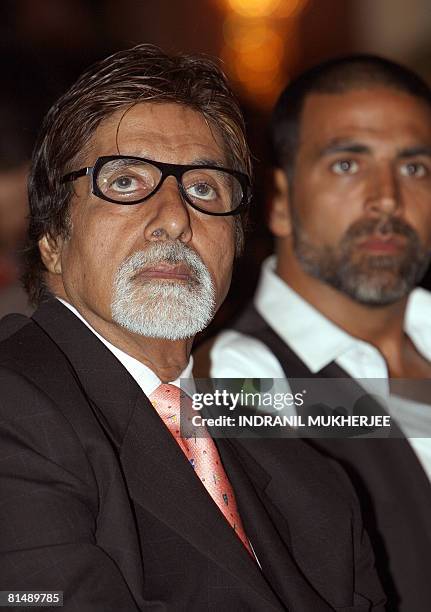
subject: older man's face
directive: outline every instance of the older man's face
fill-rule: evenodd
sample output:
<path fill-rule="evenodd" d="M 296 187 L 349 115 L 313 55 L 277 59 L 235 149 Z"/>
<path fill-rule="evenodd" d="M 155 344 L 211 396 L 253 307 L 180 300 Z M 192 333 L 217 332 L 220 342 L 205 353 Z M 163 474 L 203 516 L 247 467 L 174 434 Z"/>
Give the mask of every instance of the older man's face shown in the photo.
<path fill-rule="evenodd" d="M 174 339 L 190 337 L 205 326 L 226 295 L 230 283 L 234 251 L 234 226 L 232 217 L 212 217 L 191 208 L 181 198 L 175 178 L 168 177 L 158 192 L 147 201 L 133 205 L 119 205 L 102 200 L 91 193 L 91 180 L 83 176 L 74 183 L 76 192 L 71 208 L 71 237 L 62 244 L 61 259 L 62 280 L 67 298 L 90 321 L 101 320 L 112 322 L 141 335 Z M 99 156 L 119 154 L 137 156 L 168 163 L 197 164 L 204 159 L 223 166 L 228 166 L 220 135 L 210 128 L 201 114 L 187 107 L 172 103 L 143 103 L 133 107 L 122 119 L 123 112 L 117 112 L 105 120 L 97 130 L 82 165 L 92 166 Z"/>

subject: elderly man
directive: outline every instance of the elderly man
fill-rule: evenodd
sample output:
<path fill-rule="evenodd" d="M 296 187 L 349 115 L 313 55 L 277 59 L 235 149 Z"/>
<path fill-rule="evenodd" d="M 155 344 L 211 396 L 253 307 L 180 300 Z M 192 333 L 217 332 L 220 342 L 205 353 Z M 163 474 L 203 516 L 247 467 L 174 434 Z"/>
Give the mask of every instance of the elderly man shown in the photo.
<path fill-rule="evenodd" d="M 358 515 L 357 502 L 342 471 L 297 440 L 291 447 L 265 440 L 231 441 L 181 437 L 179 429 L 179 377 L 190 377 L 192 337 L 208 323 L 228 291 L 235 251 L 242 241 L 240 218 L 249 201 L 249 156 L 240 113 L 222 74 L 210 61 L 192 57 L 170 57 L 145 44 L 114 55 L 87 71 L 48 113 L 35 153 L 30 184 L 31 212 L 26 282 L 30 295 L 40 304 L 32 319 L 11 317 L 2 322 L 1 367 L 1 482 L 0 588 L 18 605 L 20 595 L 10 591 L 63 591 L 64 609 L 97 612 L 144 610 L 287 610 L 310 611 L 383 609 L 383 596 L 373 568 L 373 558 Z"/>
<path fill-rule="evenodd" d="M 296 378 L 352 377 L 367 387 L 367 379 L 380 378 L 392 392 L 398 379 L 428 379 L 431 375 L 431 300 L 429 292 L 414 286 L 422 279 L 430 260 L 431 238 L 431 91 L 414 72 L 375 56 L 356 56 L 331 60 L 308 71 L 289 84 L 280 97 L 273 114 L 272 137 L 275 160 L 275 187 L 270 215 L 270 227 L 276 238 L 276 255 L 265 262 L 255 302 L 236 324 L 236 331 L 224 332 L 212 349 L 214 377 L 288 377 L 293 388 Z M 428 612 L 431 600 L 431 522 L 429 509 L 431 504 L 431 424 L 429 400 L 393 397 L 390 403 L 402 431 L 410 439 L 374 440 L 314 440 L 315 445 L 342 461 L 350 473 L 363 506 L 365 522 L 377 552 L 377 567 L 390 598 L 390 610 Z"/>

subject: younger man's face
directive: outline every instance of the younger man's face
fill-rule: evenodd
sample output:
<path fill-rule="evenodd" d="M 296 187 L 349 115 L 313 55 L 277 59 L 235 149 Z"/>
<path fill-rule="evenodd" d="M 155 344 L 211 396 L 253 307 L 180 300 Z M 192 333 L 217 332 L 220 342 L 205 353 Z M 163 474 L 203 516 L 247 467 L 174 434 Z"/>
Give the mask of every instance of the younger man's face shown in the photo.
<path fill-rule="evenodd" d="M 431 233 L 431 108 L 418 98 L 393 89 L 377 87 L 373 89 L 354 90 L 339 94 L 313 94 L 307 97 L 302 114 L 299 143 L 291 192 L 291 211 L 295 253 L 306 272 L 326 282 L 360 302 L 381 305 L 398 301 L 418 282 L 425 272 L 430 259 Z"/>

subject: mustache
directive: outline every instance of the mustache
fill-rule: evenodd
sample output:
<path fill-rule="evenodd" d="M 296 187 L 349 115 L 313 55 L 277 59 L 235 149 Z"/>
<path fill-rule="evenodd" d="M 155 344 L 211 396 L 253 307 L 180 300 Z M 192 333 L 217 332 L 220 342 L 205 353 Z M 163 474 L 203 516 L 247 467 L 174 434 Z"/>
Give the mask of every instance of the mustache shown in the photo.
<path fill-rule="evenodd" d="M 164 263 L 173 264 L 185 264 L 195 276 L 199 277 L 202 272 L 202 268 L 206 267 L 199 255 L 194 250 L 180 242 L 155 242 L 147 247 L 144 251 L 137 251 L 126 259 L 120 267 L 119 273 L 126 272 L 134 277 L 137 274 L 144 268 L 150 265 Z"/>
<path fill-rule="evenodd" d="M 350 241 L 369 236 L 378 235 L 384 236 L 391 234 L 405 237 L 411 242 L 420 243 L 419 235 L 408 223 L 397 217 L 388 217 L 390 218 L 370 219 L 366 219 L 358 221 L 351 225 L 343 237 L 343 241 Z"/>

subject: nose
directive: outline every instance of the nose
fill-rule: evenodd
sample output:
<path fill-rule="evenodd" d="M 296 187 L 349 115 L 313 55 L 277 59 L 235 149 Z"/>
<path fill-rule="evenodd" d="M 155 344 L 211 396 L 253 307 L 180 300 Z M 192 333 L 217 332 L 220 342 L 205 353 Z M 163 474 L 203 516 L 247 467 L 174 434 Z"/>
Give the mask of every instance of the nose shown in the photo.
<path fill-rule="evenodd" d="M 179 240 L 187 244 L 192 239 L 192 233 L 189 208 L 182 197 L 175 177 L 171 176 L 166 178 L 160 189 L 157 192 L 146 204 L 148 214 L 144 234 L 147 241 L 156 241 Z"/>
<path fill-rule="evenodd" d="M 380 166 L 376 171 L 372 179 L 370 192 L 366 202 L 366 206 L 371 213 L 379 214 L 392 215 L 400 211 L 401 207 L 401 201 L 400 188 L 397 174 L 395 169 L 388 163 Z"/>

